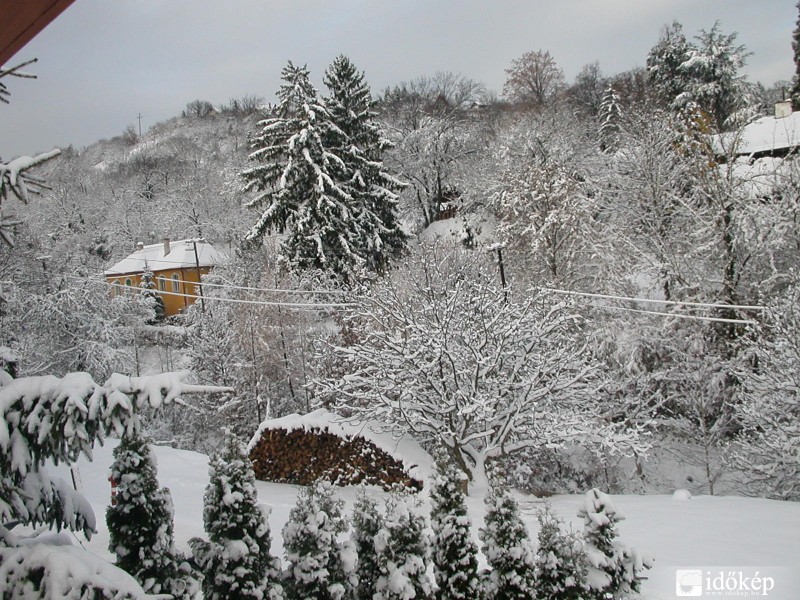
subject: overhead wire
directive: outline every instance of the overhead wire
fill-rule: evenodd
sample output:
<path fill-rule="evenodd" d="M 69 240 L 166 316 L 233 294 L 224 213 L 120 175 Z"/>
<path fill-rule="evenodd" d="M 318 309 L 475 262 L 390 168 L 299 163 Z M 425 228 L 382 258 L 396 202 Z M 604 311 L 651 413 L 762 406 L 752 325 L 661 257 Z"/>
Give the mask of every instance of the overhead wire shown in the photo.
<path fill-rule="evenodd" d="M 307 295 L 311 294 L 332 295 L 345 295 L 349 293 L 341 290 L 323 290 L 313 289 L 309 290 L 293 289 L 267 288 L 240 286 L 229 284 L 220 284 L 205 282 L 200 282 L 170 278 L 162 278 L 168 281 L 174 281 L 186 284 L 207 287 L 214 287 L 235 290 L 266 292 L 275 293 L 298 294 L 303 294 Z"/>
<path fill-rule="evenodd" d="M 161 295 L 166 295 L 197 299 L 243 304 L 284 307 L 309 310 L 320 308 L 350 308 L 358 305 L 355 303 L 297 303 L 255 300 L 206 296 L 158 290 L 152 290 Z M 124 288 L 129 286 L 120 286 Z M 196 285 L 196 282 L 191 282 Z"/>
<path fill-rule="evenodd" d="M 307 310 L 330 308 L 350 308 L 358 304 L 345 302 L 340 303 L 318 302 L 303 303 L 231 298 L 210 296 L 195 294 L 186 294 L 178 292 L 162 290 L 155 290 L 155 292 L 161 295 L 166 295 L 196 299 L 200 299 L 241 304 L 282 307 L 294 309 Z M 65 274 L 63 276 L 70 279 L 84 281 L 90 280 L 102 283 L 109 287 L 117 286 L 126 289 L 134 286 L 126 286 L 115 282 L 95 280 L 94 278 Z M 198 286 L 207 284 L 198 284 L 198 282 L 186 282 L 192 285 Z"/>
<path fill-rule="evenodd" d="M 360 302 L 311 302 L 305 303 L 219 297 L 194 294 L 185 294 L 178 292 L 162 290 L 154 290 L 159 294 L 229 303 L 281 307 L 300 310 L 308 310 L 332 308 L 352 308 L 360 306 Z M 672 301 L 630 297 L 547 288 L 537 288 L 546 292 L 589 298 L 707 308 L 748 310 L 766 310 L 767 307 L 756 305 L 730 305 L 726 304 Z M 757 321 L 750 319 L 737 319 L 672 312 L 653 311 L 622 306 L 592 304 L 593 309 L 616 310 L 641 314 L 706 322 L 715 322 L 748 325 L 756 325 Z M 199 286 L 211 286 L 226 289 L 261 292 L 310 294 L 319 293 L 347 294 L 346 292 L 335 290 L 330 291 L 316 290 L 295 290 L 272 288 L 260 288 L 222 284 L 199 283 L 194 281 L 169 279 L 169 281 L 179 281 L 184 284 Z M 81 281 L 94 280 L 109 286 L 129 287 L 114 282 L 97 280 L 91 277 L 62 274 L 63 277 Z"/>
<path fill-rule="evenodd" d="M 601 305 L 593 304 L 592 307 L 605 310 L 619 310 L 643 314 L 671 317 L 688 320 L 697 320 L 701 321 L 751 325 L 757 325 L 757 321 L 753 320 L 734 319 L 718 317 L 711 317 L 699 315 L 694 315 L 682 313 L 669 313 L 657 311 L 652 311 L 627 307 L 619 306 Z"/>
<path fill-rule="evenodd" d="M 712 303 L 707 303 L 684 301 L 676 301 L 631 297 L 603 294 L 583 292 L 541 287 L 540 289 L 547 292 L 593 298 L 657 304 L 709 308 L 731 309 L 744 310 L 754 310 L 761 311 L 766 310 L 766 306 L 756 305 L 747 305 Z"/>

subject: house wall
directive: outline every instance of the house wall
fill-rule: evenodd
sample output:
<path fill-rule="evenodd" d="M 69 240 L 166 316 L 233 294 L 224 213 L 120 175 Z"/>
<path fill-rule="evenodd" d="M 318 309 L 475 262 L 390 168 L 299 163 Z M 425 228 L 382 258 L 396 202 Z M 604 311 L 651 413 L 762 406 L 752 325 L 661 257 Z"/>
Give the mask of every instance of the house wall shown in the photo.
<path fill-rule="evenodd" d="M 165 316 L 172 316 L 180 313 L 196 302 L 196 299 L 173 294 L 197 295 L 197 288 L 194 284 L 199 283 L 198 268 L 190 268 L 170 269 L 154 271 L 156 288 L 165 304 Z M 130 294 L 139 293 L 143 273 L 131 273 L 122 275 L 106 276 L 106 281 L 111 284 L 111 291 L 112 297 L 119 294 Z M 200 275 L 205 275 L 210 271 L 210 267 L 201 267 L 199 271 Z M 174 276 L 179 281 L 173 281 Z"/>

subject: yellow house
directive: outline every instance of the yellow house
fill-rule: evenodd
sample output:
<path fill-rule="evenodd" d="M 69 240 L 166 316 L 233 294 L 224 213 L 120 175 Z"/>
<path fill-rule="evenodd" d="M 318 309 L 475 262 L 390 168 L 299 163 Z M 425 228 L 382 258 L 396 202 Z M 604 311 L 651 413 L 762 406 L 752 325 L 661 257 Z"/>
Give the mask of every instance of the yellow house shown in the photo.
<path fill-rule="evenodd" d="M 183 311 L 197 300 L 201 276 L 209 272 L 213 266 L 222 262 L 225 256 L 204 240 L 183 240 L 172 242 L 165 238 L 162 243 L 149 245 L 138 243 L 136 251 L 104 272 L 105 280 L 111 284 L 112 295 L 138 293 L 144 271 L 148 269 L 153 272 L 157 290 L 164 302 L 166 316 L 174 315 Z"/>

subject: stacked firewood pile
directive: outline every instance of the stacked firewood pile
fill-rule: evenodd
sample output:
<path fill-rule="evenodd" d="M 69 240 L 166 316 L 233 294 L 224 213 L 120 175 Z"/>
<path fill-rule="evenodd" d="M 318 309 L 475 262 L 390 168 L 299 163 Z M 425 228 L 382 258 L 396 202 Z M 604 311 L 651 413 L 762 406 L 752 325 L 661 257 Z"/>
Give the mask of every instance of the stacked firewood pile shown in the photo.
<path fill-rule="evenodd" d="M 386 490 L 398 485 L 418 490 L 422 488 L 422 482 L 409 476 L 400 461 L 394 458 L 367 439 L 357 436 L 345 438 L 332 434 L 325 429 L 296 430 L 275 429 L 264 431 L 260 439 L 251 450 L 250 457 L 253 463 L 256 478 L 264 481 L 308 485 L 320 478 L 340 486 L 364 484 L 379 486 Z"/>

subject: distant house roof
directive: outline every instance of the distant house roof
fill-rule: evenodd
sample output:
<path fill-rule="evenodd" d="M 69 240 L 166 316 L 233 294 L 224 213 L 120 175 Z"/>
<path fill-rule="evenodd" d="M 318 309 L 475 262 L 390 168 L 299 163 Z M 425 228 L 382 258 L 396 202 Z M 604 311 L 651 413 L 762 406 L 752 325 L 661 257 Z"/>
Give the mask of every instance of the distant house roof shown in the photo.
<path fill-rule="evenodd" d="M 143 246 L 139 249 L 124 259 L 118 262 L 104 272 L 105 276 L 110 276 L 144 272 L 146 265 L 154 272 L 175 269 L 197 267 L 208 267 L 216 265 L 224 261 L 226 256 L 206 241 L 196 241 L 197 251 L 197 262 L 195 256 L 193 240 L 179 240 Z"/>
<path fill-rule="evenodd" d="M 784 155 L 800 146 L 800 110 L 779 118 L 772 116 L 762 117 L 751 123 L 738 132 L 724 134 L 715 139 L 716 151 L 721 154 L 727 154 L 732 150 L 735 155 L 742 156 L 758 157 L 772 155 Z"/>

